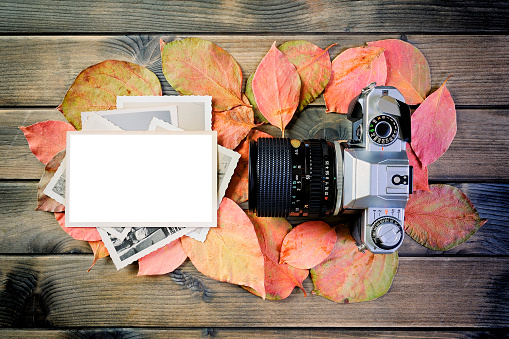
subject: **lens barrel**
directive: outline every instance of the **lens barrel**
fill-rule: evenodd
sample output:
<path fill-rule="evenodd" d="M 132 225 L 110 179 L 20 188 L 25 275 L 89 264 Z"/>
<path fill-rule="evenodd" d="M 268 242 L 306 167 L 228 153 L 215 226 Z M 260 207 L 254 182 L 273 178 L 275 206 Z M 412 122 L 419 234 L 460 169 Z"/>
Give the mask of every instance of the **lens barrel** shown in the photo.
<path fill-rule="evenodd" d="M 250 141 L 249 166 L 249 209 L 251 213 L 255 213 L 260 217 L 315 216 L 323 216 L 332 214 L 336 206 L 337 193 L 336 152 L 334 144 L 325 140 L 317 139 L 312 139 L 301 141 L 282 138 L 261 138 L 256 141 Z"/>

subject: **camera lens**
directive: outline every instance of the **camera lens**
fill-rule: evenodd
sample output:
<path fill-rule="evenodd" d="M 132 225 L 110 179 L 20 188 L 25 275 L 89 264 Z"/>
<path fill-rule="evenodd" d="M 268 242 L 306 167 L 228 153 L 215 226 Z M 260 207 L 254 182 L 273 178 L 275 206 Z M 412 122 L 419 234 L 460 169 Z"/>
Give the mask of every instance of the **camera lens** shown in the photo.
<path fill-rule="evenodd" d="M 251 141 L 249 157 L 249 209 L 251 213 L 255 213 L 260 217 L 315 216 L 329 215 L 340 209 L 336 205 L 338 198 L 338 192 L 342 189 L 342 161 L 339 162 L 341 166 L 338 166 L 337 152 L 341 152 L 339 144 L 329 142 L 325 140 L 313 139 L 301 141 L 279 138 L 261 138 L 256 141 Z"/>

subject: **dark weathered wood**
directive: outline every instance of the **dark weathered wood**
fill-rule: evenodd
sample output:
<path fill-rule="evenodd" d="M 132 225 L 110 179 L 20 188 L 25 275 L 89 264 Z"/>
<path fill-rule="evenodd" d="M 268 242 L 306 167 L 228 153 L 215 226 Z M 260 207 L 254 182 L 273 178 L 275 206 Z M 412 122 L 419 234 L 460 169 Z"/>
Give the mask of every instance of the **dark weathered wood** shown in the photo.
<path fill-rule="evenodd" d="M 161 37 L 166 41 L 171 41 L 175 38 L 194 36 L 200 36 L 196 34 L 157 36 L 77 36 L 9 37 L 0 37 L 0 53 L 2 60 L 0 67 L 0 106 L 55 107 L 60 104 L 67 90 L 79 73 L 87 67 L 108 59 L 116 59 L 130 61 L 146 66 L 157 74 L 163 85 L 164 94 L 174 93 L 165 80 L 161 70 L 159 43 Z M 481 106 L 496 105 L 509 105 L 509 70 L 506 52 L 509 47 L 509 36 L 483 36 L 441 35 L 437 36 L 417 35 L 409 35 L 402 37 L 420 48 L 430 64 L 433 88 L 437 88 L 453 73 L 453 77 L 447 83 L 457 105 Z M 399 38 L 399 35 L 354 35 L 279 35 L 263 36 L 205 35 L 201 36 L 216 43 L 234 56 L 241 66 L 245 80 L 255 69 L 274 41 L 281 43 L 292 40 L 301 39 L 310 41 L 323 48 L 333 43 L 339 43 L 329 51 L 333 58 L 346 48 L 363 45 L 368 41 L 389 38 Z M 316 103 L 323 103 L 323 98 Z"/>
<path fill-rule="evenodd" d="M 61 229 L 51 213 L 34 210 L 36 203 L 36 183 L 0 183 L 0 230 L 3 234 L 0 238 L 0 253 L 78 253 L 91 252 L 88 243 L 74 240 Z M 507 231 L 507 221 L 509 217 L 509 185 L 505 184 L 457 184 L 469 197 L 480 213 L 481 217 L 489 219 L 468 241 L 446 252 L 440 252 L 429 250 L 419 245 L 407 236 L 399 252 L 401 256 L 413 256 L 420 255 L 424 256 L 445 254 L 480 255 L 509 255 L 509 235 Z M 341 218 L 336 217 L 326 219 L 332 226 L 344 221 Z M 292 223 L 297 224 L 301 222 L 291 218 Z"/>
<path fill-rule="evenodd" d="M 145 1 L 141 2 L 123 1 L 98 1 L 76 2 L 71 0 L 55 2 L 48 0 L 27 3 L 21 0 L 3 1 L 0 11 L 0 32 L 32 33 L 53 32 L 63 33 L 102 32 L 214 32 L 388 32 L 415 32 L 507 32 L 509 25 L 507 18 L 509 14 L 507 4 L 503 1 L 487 1 L 439 2 L 431 0 L 424 1 L 412 0 L 394 3 L 389 3 L 382 1 L 364 2 L 338 1 L 264 1 L 215 2 L 205 1 Z"/>
<path fill-rule="evenodd" d="M 198 327 L 367 327 L 374 328 L 387 327 L 457 327 L 476 328 L 509 326 L 508 277 L 509 258 L 400 258 L 400 265 L 392 286 L 386 295 L 374 301 L 362 303 L 338 304 L 312 294 L 305 298 L 300 290 L 295 290 L 291 296 L 282 301 L 264 301 L 238 286 L 212 280 L 197 272 L 188 260 L 180 269 L 166 276 L 136 277 L 136 265 L 117 271 L 109 259 L 100 260 L 88 274 L 87 270 L 93 256 L 52 255 L 48 256 L 0 256 L 1 267 L 0 280 L 4 282 L 0 287 L 0 325 L 13 327 Z M 313 283 L 308 279 L 304 284 L 306 291 L 311 292 Z"/>
<path fill-rule="evenodd" d="M 164 329 L 124 328 L 106 328 L 102 329 L 69 329 L 65 330 L 21 329 L 0 329 L 0 338 L 42 338 L 81 339 L 110 338 L 135 339 L 200 338 L 216 337 L 225 338 L 265 338 L 269 339 L 286 338 L 374 338 L 380 338 L 437 339 L 441 338 L 445 339 L 492 338 L 501 337 L 508 334 L 508 330 L 479 330 L 457 331 L 417 330 L 374 330 L 366 329 L 362 330 L 350 329 L 322 329 L 318 328 L 294 329 L 263 329 L 251 328 L 247 329 L 235 328 L 228 328 Z"/>
<path fill-rule="evenodd" d="M 429 167 L 430 180 L 443 182 L 452 181 L 462 182 L 475 181 L 484 181 L 505 182 L 509 181 L 509 155 L 506 151 L 509 147 L 509 136 L 506 132 L 509 128 L 509 116 L 505 110 L 497 109 L 459 109 L 457 113 L 458 127 L 458 132 L 449 150 L 437 161 Z M 44 167 L 31 152 L 19 126 L 27 126 L 34 123 L 47 120 L 65 120 L 62 114 L 55 110 L 0 110 L 0 179 L 39 179 L 43 173 Z M 349 125 L 344 115 L 326 114 L 324 107 L 310 107 L 302 113 L 298 113 L 288 127 L 287 132 L 288 137 L 301 139 L 310 138 L 328 138 L 345 139 L 349 138 Z M 276 136 L 281 134 L 278 129 L 267 129 Z"/>
<path fill-rule="evenodd" d="M 91 253 L 91 249 L 87 242 L 75 240 L 62 230 L 55 218 L 53 213 L 35 210 L 37 203 L 37 184 L 33 183 L 1 183 L 0 188 L 0 253 Z"/>

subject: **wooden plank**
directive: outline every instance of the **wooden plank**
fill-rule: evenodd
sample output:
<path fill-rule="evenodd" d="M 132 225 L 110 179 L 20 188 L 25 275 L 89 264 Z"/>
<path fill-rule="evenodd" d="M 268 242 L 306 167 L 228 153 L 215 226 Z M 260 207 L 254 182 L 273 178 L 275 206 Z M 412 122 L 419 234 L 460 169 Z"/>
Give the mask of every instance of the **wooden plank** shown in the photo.
<path fill-rule="evenodd" d="M 199 1 L 153 1 L 135 2 L 124 0 L 119 1 L 77 2 L 69 0 L 56 2 L 48 0 L 27 3 L 22 0 L 12 0 L 4 3 L 0 10 L 0 32 L 18 33 L 45 32 L 71 33 L 82 32 L 179 32 L 183 31 L 198 32 L 335 32 L 399 32 L 403 31 L 420 32 L 494 32 L 507 31 L 509 27 L 507 19 L 509 12 L 506 2 L 500 1 L 463 1 L 460 6 L 455 2 L 437 3 L 431 0 L 421 1 L 416 0 L 394 3 L 379 1 L 360 3 L 326 0 L 310 2 L 302 1 L 253 1 L 225 2 Z"/>
<path fill-rule="evenodd" d="M 267 339 L 288 338 L 357 338 L 361 339 L 368 338 L 400 338 L 417 339 L 490 338 L 507 336 L 508 330 L 475 330 L 461 331 L 439 330 L 380 330 L 326 329 L 315 328 L 291 329 L 263 329 L 251 328 L 247 329 L 235 328 L 229 328 L 163 329 L 131 328 L 80 329 L 45 330 L 41 329 L 7 329 L 0 329 L 0 337 L 7 339 L 12 338 L 49 338 L 74 339 L 115 338 L 134 339 L 143 338 L 150 339 L 218 337 L 223 338 L 250 338 L 250 337 Z"/>
<path fill-rule="evenodd" d="M 375 301 L 349 304 L 338 304 L 309 293 L 305 299 L 300 289 L 283 301 L 265 301 L 237 286 L 212 280 L 197 272 L 188 260 L 181 269 L 164 276 L 136 277 L 136 265 L 117 271 L 109 259 L 100 260 L 88 274 L 86 270 L 90 264 L 91 256 L 51 255 L 47 256 L 0 256 L 1 267 L 0 280 L 4 282 L 0 288 L 0 325 L 10 327 L 71 327 L 240 327 L 293 327 L 297 328 L 318 327 L 358 327 L 367 328 L 416 327 L 429 328 L 454 327 L 477 328 L 508 327 L 509 323 L 508 276 L 509 258 L 482 257 L 472 258 L 401 258 L 397 275 L 389 292 Z M 308 278 L 304 283 L 305 290 L 310 292 L 313 286 Z"/>
<path fill-rule="evenodd" d="M 36 183 L 30 182 L 17 183 L 13 182 L 0 183 L 0 229 L 2 233 L 0 239 L 0 253 L 89 253 L 90 249 L 87 243 L 74 240 L 61 229 L 51 213 L 34 210 L 36 203 Z M 458 187 L 468 195 L 482 217 L 490 220 L 483 226 L 466 242 L 444 253 L 430 250 L 416 243 L 408 235 L 399 251 L 400 256 L 433 256 L 442 254 L 481 255 L 509 255 L 509 234 L 507 230 L 507 221 L 509 217 L 509 184 L 459 184 Z M 331 225 L 335 225 L 343 221 L 340 217 L 332 217 L 325 220 Z M 302 222 L 294 218 L 289 220 L 294 224 Z"/>
<path fill-rule="evenodd" d="M 448 151 L 437 161 L 429 166 L 430 180 L 443 182 L 450 181 L 462 182 L 479 181 L 509 182 L 509 169 L 506 165 L 509 161 L 509 155 L 506 151 L 509 147 L 509 136 L 506 132 L 509 128 L 509 115 L 503 109 L 458 109 L 457 115 L 458 125 L 458 132 Z M 47 120 L 65 120 L 62 114 L 55 110 L 29 110 L 16 109 L 12 110 L 0 110 L 0 179 L 40 179 L 45 167 L 33 156 L 23 135 L 18 126 L 27 126 L 34 123 Z M 345 120 L 345 115 L 326 114 L 324 107 L 311 107 L 297 115 L 287 129 L 287 137 L 302 139 L 311 138 L 336 138 L 343 139 L 348 138 L 350 131 L 344 126 L 351 126 Z M 280 130 L 263 128 L 276 136 L 280 136 Z"/>
<path fill-rule="evenodd" d="M 6 36 L 0 37 L 0 53 L 3 57 L 0 67 L 0 106 L 15 107 L 55 107 L 59 105 L 69 87 L 80 72 L 87 67 L 108 59 L 116 59 L 134 62 L 147 67 L 157 74 L 162 83 L 164 94 L 174 93 L 162 75 L 159 47 L 160 37 L 167 41 L 188 36 L 198 36 L 197 34 L 164 36 L 156 35 L 142 36 L 138 35 L 122 36 L 52 36 L 18 37 Z M 453 73 L 447 85 L 452 94 L 457 105 L 479 106 L 500 105 L 509 105 L 509 63 L 505 53 L 509 47 L 509 36 L 505 35 L 488 36 L 440 35 L 436 36 L 420 35 L 409 35 L 402 37 L 421 49 L 430 64 L 433 88 L 437 88 Z M 245 80 L 253 72 L 274 41 L 281 43 L 292 40 L 301 39 L 310 41 L 323 48 L 333 43 L 339 43 L 329 51 L 333 58 L 346 48 L 363 45 L 368 41 L 389 38 L 398 38 L 398 35 L 325 35 L 272 35 L 268 36 L 206 35 L 200 36 L 216 43 L 232 54 L 241 66 Z M 316 102 L 323 105 L 323 98 Z"/>

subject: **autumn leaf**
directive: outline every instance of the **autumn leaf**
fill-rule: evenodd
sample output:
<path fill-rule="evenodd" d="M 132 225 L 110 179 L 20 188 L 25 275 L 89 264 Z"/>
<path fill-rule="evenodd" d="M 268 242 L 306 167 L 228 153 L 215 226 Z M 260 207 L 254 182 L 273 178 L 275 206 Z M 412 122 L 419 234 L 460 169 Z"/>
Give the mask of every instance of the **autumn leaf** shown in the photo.
<path fill-rule="evenodd" d="M 252 89 L 258 108 L 265 118 L 273 125 L 279 128 L 283 131 L 292 118 L 299 104 L 299 100 L 301 83 L 299 75 L 295 67 L 285 56 L 281 51 L 276 48 L 276 43 L 274 42 L 271 48 L 259 64 L 252 80 Z"/>
<path fill-rule="evenodd" d="M 280 262 L 285 263 L 297 268 L 305 269 L 309 269 L 314 267 L 323 261 L 331 252 L 336 242 L 337 236 L 336 231 L 323 221 L 308 221 L 297 226 L 286 235 L 283 242 L 281 250 Z"/>
<path fill-rule="evenodd" d="M 198 271 L 213 279 L 239 285 L 249 286 L 265 299 L 264 276 L 264 260 L 253 225 L 243 210 L 234 202 L 227 198 L 223 198 L 218 213 L 218 226 L 211 228 L 204 243 L 185 236 L 181 240 L 184 251 Z"/>
<path fill-rule="evenodd" d="M 406 150 L 409 161 L 409 165 L 413 167 L 413 175 L 412 173 L 413 181 L 413 191 L 422 190 L 429 191 L 428 176 L 428 171 L 427 167 L 422 165 L 420 161 L 415 154 L 410 144 L 406 143 Z"/>
<path fill-rule="evenodd" d="M 145 275 L 159 275 L 166 274 L 173 271 L 181 265 L 186 260 L 187 256 L 182 247 L 180 239 L 176 239 L 168 244 L 146 255 L 138 260 L 139 266 L 138 276 Z"/>
<path fill-rule="evenodd" d="M 254 114 L 254 119 L 255 123 L 268 123 L 268 121 L 263 115 L 258 108 L 258 104 L 257 106 L 256 101 L 252 88 L 252 80 L 254 76 L 254 72 L 248 79 L 246 83 L 245 94 L 249 101 L 252 107 Z"/>
<path fill-rule="evenodd" d="M 226 191 L 225 195 L 237 203 L 241 203 L 248 200 L 248 172 L 249 150 L 249 146 L 250 140 L 257 140 L 261 137 L 268 138 L 272 138 L 272 136 L 266 133 L 256 130 L 251 130 L 246 139 L 242 141 L 235 151 L 241 154 L 239 161 Z"/>
<path fill-rule="evenodd" d="M 30 149 L 40 162 L 46 165 L 56 154 L 66 148 L 66 131 L 75 131 L 75 128 L 67 122 L 50 120 L 36 123 L 27 127 L 19 127 L 23 132 L 29 145 Z"/>
<path fill-rule="evenodd" d="M 283 240 L 293 226 L 284 218 L 260 218 L 250 214 L 248 215 L 254 226 L 257 235 L 261 250 L 264 256 L 265 278 L 264 284 L 267 299 L 274 300 L 284 299 L 291 294 L 295 286 L 299 286 L 306 296 L 302 282 L 307 278 L 309 271 L 289 266 L 288 264 L 283 263 L 279 263 L 281 248 Z M 251 288 L 246 287 L 247 290 L 256 295 L 261 296 Z"/>
<path fill-rule="evenodd" d="M 371 42 L 367 42 L 368 46 L 384 47 L 384 53 L 387 64 L 387 76 L 386 85 L 396 87 L 403 95 L 407 104 L 412 105 L 420 104 L 426 97 L 431 88 L 431 78 L 429 66 L 423 54 L 415 47 L 409 43 L 396 39 L 389 39 Z"/>
<path fill-rule="evenodd" d="M 37 210 L 52 212 L 62 212 L 65 210 L 65 206 L 59 203 L 45 194 L 43 192 L 59 167 L 62 161 L 65 157 L 65 150 L 62 150 L 54 156 L 52 160 L 46 165 L 45 170 L 38 185 L 38 196 L 37 194 L 38 205 L 36 209 Z"/>
<path fill-rule="evenodd" d="M 109 253 L 104 244 L 103 241 L 89 241 L 89 243 L 94 254 L 94 258 L 93 262 L 91 266 L 87 271 L 89 272 L 98 260 L 105 257 L 109 256 Z"/>
<path fill-rule="evenodd" d="M 385 294 L 389 289 L 397 270 L 398 262 L 398 257 L 397 252 L 390 254 L 374 254 L 368 251 L 364 253 L 359 251 L 355 242 L 351 236 L 347 228 L 337 228 L 338 237 L 336 243 L 331 253 L 325 261 L 315 267 L 310 271 L 314 287 L 313 293 L 324 297 L 335 302 L 342 303 L 359 302 L 373 300 Z"/>
<path fill-rule="evenodd" d="M 207 95 L 212 96 L 213 111 L 225 111 L 240 105 L 245 105 L 241 98 L 242 80 L 242 72 L 240 66 L 228 52 L 211 42 L 198 38 L 186 38 L 161 45 L 162 70 L 165 77 L 173 88 L 183 95 Z"/>
<path fill-rule="evenodd" d="M 328 49 L 336 44 L 324 50 L 309 42 L 300 40 L 285 42 L 278 48 L 297 69 L 301 82 L 300 98 L 298 110 L 302 111 L 308 104 L 312 102 L 323 92 L 331 77 L 331 62 Z"/>
<path fill-rule="evenodd" d="M 327 109 L 327 112 L 348 113 L 349 105 L 360 93 L 362 89 L 374 81 L 379 85 L 384 85 L 387 77 L 387 67 L 385 57 L 383 53 L 384 49 L 380 47 L 368 46 L 348 49 L 337 56 L 332 63 L 332 76 L 325 90 L 324 97 Z"/>
<path fill-rule="evenodd" d="M 212 130 L 217 131 L 217 136 L 218 144 L 230 149 L 235 149 L 246 136 L 252 128 L 257 126 L 254 123 L 254 117 L 253 108 L 246 106 L 238 106 L 227 111 L 213 113 L 212 124 Z M 249 100 L 243 95 L 244 102 L 249 105 Z"/>
<path fill-rule="evenodd" d="M 90 111 L 102 111 L 116 108 L 116 100 L 117 96 L 128 96 L 133 95 L 138 96 L 145 95 L 158 96 L 162 95 L 161 85 L 156 75 L 147 68 L 128 62 L 113 60 L 107 60 L 87 68 L 78 75 L 65 96 L 62 103 L 57 109 L 62 112 L 69 122 L 79 130 L 81 129 L 81 112 Z"/>
<path fill-rule="evenodd" d="M 422 191 L 418 191 L 411 195 L 405 210 L 405 221 L 404 226 L 407 234 L 420 244 L 430 249 L 440 251 L 446 251 L 468 240 L 487 220 L 481 218 L 473 205 L 465 194 L 459 189 L 450 185 L 440 184 L 438 185 L 430 185 L 430 192 Z"/>
<path fill-rule="evenodd" d="M 412 116 L 411 122 L 412 148 L 423 166 L 427 166 L 435 161 L 447 150 L 455 136 L 457 129 L 455 104 L 446 86 L 447 79 L 439 89 L 426 98 L 422 104 L 415 111 Z"/>
<path fill-rule="evenodd" d="M 96 228 L 94 227 L 65 227 L 65 212 L 55 212 L 54 214 L 56 219 L 64 231 L 70 235 L 73 238 L 77 240 L 90 241 L 97 241 L 102 240 Z"/>

